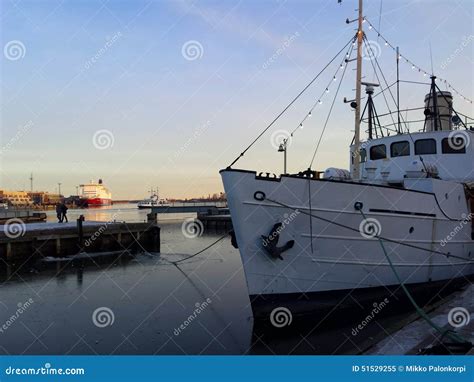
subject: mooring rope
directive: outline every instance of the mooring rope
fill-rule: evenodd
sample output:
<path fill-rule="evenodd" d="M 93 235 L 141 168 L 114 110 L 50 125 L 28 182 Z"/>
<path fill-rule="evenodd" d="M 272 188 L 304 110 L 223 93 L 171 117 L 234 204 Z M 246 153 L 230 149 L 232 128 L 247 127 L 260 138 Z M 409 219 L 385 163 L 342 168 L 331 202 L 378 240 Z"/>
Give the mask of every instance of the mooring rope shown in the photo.
<path fill-rule="evenodd" d="M 411 245 L 398 241 L 385 238 L 378 235 L 375 235 L 379 242 L 383 250 L 383 252 L 402 289 L 419 315 L 432 327 L 443 336 L 441 337 L 447 336 L 458 343 L 473 344 L 452 330 L 444 330 L 434 323 L 424 311 L 418 305 L 408 290 L 398 274 L 387 252 L 383 242 L 384 241 L 394 242 L 400 245 L 405 245 L 430 252 L 442 254 L 448 256 L 467 260 L 471 262 L 473 260 L 458 256 L 445 254 L 442 252 L 430 250 L 424 248 Z M 316 215 L 310 214 L 310 216 L 344 228 L 351 229 L 349 230 L 360 232 L 360 230 L 330 220 Z M 268 198 L 264 198 L 269 201 L 290 209 L 297 210 L 292 207 Z M 357 207 L 357 202 L 355 206 L 365 220 L 366 217 L 362 210 L 362 206 Z M 307 214 L 304 211 L 298 210 L 300 213 Z"/>
<path fill-rule="evenodd" d="M 448 329 L 444 330 L 431 320 L 431 319 L 424 311 L 416 302 L 411 294 L 406 287 L 404 283 L 401 279 L 388 254 L 385 247 L 382 239 L 378 236 L 376 236 L 379 242 L 385 256 L 397 280 L 405 294 L 419 315 L 434 329 L 441 334 L 441 338 L 447 336 L 456 342 L 463 343 L 472 343 L 464 338 L 464 337 L 453 331 Z M 362 204 L 359 204 L 358 208 L 356 205 L 356 210 L 358 210 L 363 218 L 363 219 L 367 220 L 366 216 L 362 210 Z"/>
<path fill-rule="evenodd" d="M 463 257 L 442 253 L 444 252 L 435 251 L 394 240 L 384 238 L 378 235 L 374 235 L 374 238 L 377 238 L 386 259 L 400 286 L 420 317 L 424 319 L 431 327 L 441 334 L 441 338 L 448 337 L 454 341 L 463 344 L 472 344 L 471 342 L 454 331 L 448 329 L 444 330 L 435 323 L 431 319 L 417 303 L 407 288 L 399 275 L 388 254 L 383 241 L 388 241 L 426 251 L 445 255 L 449 257 L 471 260 Z M 290 209 L 297 210 L 301 213 L 309 215 L 311 220 L 314 218 L 354 231 L 360 232 L 360 230 L 315 215 L 306 213 L 287 205 L 265 197 L 266 200 Z M 177 264 L 190 259 L 206 251 L 227 237 L 231 231 L 229 231 L 209 245 L 194 254 L 182 259 L 175 261 L 167 261 L 177 267 Z M 366 220 L 367 218 L 362 209 L 362 204 L 358 202 L 355 205 L 355 209 L 360 212 L 361 216 Z"/>
<path fill-rule="evenodd" d="M 204 252 L 212 247 L 225 238 L 229 235 L 230 231 L 229 232 L 225 232 L 227 233 L 206 247 L 202 249 L 196 253 L 185 258 L 175 261 L 167 261 L 175 265 L 179 263 L 190 259 Z"/>

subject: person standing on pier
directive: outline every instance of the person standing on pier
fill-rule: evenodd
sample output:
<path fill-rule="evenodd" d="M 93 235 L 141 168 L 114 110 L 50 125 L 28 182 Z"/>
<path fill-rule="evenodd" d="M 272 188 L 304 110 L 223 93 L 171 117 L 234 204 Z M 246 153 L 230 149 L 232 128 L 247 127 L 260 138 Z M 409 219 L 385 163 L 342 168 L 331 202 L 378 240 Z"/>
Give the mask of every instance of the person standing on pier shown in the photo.
<path fill-rule="evenodd" d="M 61 223 L 62 221 L 62 207 L 61 203 L 58 202 L 56 205 L 56 212 L 58 220 L 58 223 Z"/>
<path fill-rule="evenodd" d="M 61 205 L 61 220 L 59 221 L 63 222 L 65 219 L 65 222 L 68 222 L 67 216 L 67 212 L 68 208 L 64 202 Z"/>

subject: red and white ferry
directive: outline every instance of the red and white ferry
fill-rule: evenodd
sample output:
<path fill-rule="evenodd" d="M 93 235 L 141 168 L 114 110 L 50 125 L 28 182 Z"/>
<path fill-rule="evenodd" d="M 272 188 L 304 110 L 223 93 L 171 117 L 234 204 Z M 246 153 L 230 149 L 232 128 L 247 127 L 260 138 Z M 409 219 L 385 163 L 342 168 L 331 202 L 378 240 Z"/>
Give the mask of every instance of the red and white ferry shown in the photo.
<path fill-rule="evenodd" d="M 112 204 L 112 197 L 111 193 L 108 188 L 103 185 L 102 179 L 99 179 L 97 183 L 91 182 L 87 184 L 80 185 L 80 204 L 85 207 L 92 206 L 104 206 Z"/>

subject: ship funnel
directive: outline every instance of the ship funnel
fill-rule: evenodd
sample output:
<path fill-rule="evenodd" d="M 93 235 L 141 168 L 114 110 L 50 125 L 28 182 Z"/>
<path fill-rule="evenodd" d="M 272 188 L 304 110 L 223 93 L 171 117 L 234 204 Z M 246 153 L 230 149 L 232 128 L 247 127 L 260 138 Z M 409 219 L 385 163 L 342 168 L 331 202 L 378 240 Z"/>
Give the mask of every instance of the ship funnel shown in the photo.
<path fill-rule="evenodd" d="M 452 130 L 452 124 L 453 102 L 451 92 L 445 91 L 439 91 L 435 92 L 436 99 L 433 99 L 432 93 L 430 93 L 425 96 L 425 111 L 424 113 L 426 117 L 426 131 L 445 130 Z M 435 111 L 435 105 L 437 105 L 437 114 Z"/>
<path fill-rule="evenodd" d="M 98 182 L 98 184 L 102 184 L 103 183 L 102 179 L 99 179 Z"/>

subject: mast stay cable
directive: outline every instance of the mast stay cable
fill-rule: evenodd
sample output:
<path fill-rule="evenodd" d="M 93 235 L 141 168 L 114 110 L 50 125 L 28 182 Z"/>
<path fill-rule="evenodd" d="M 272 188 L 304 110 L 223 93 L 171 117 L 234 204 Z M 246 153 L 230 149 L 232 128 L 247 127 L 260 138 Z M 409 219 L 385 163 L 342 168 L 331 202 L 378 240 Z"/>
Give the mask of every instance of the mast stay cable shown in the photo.
<path fill-rule="evenodd" d="M 347 69 L 347 64 L 344 68 L 342 75 L 337 88 L 326 119 L 315 149 L 309 166 L 310 170 L 312 166 L 318 150 L 324 134 L 328 123 L 331 116 L 334 105 L 338 94 Z M 352 46 L 349 52 L 349 59 L 351 55 L 353 50 Z"/>
<path fill-rule="evenodd" d="M 270 129 L 280 118 L 306 91 L 320 76 L 334 61 L 346 48 L 353 41 L 354 37 L 351 38 L 339 51 L 325 66 L 298 94 L 272 121 L 240 154 L 227 168 L 231 168 L 238 160 L 242 158 L 249 149 Z"/>

